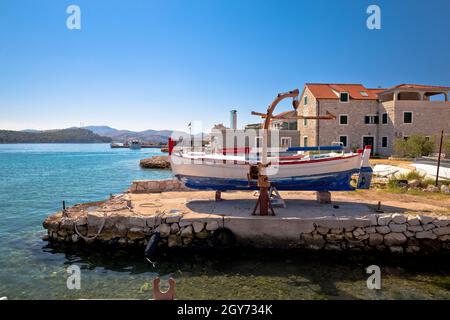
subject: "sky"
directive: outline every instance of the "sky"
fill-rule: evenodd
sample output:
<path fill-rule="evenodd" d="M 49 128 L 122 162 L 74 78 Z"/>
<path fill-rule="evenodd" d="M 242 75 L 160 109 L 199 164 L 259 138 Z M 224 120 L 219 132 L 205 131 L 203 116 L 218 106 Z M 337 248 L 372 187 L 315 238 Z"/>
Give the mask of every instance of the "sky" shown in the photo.
<path fill-rule="evenodd" d="M 403 83 L 418 83 L 450 86 L 450 0 L 417 1 L 347 0 L 338 1 L 320 0 L 309 1 L 257 0 L 69 0 L 0 0 L 0 129 L 18 130 L 27 129 L 53 129 L 84 125 L 108 125 L 115 128 L 132 130 L 165 129 L 187 130 L 188 123 L 194 121 L 207 129 L 217 123 L 229 124 L 229 110 L 238 110 L 238 127 L 260 121 L 251 111 L 264 112 L 277 93 L 303 87 L 306 82 L 345 83 L 361 83 L 368 87 L 388 87 Z M 377 4 L 381 10 L 381 30 L 369 30 L 366 25 L 368 5 Z M 77 4 L 81 11 L 81 30 L 67 29 L 67 6 Z M 289 103 L 282 103 L 277 111 L 289 111 Z"/>

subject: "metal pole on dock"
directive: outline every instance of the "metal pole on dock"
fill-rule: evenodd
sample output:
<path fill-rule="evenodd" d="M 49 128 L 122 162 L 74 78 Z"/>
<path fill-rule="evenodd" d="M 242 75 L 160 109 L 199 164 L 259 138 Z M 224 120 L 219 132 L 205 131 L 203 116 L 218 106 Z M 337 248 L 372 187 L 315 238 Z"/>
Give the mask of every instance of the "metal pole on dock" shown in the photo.
<path fill-rule="evenodd" d="M 439 172 L 441 159 L 442 149 L 443 142 L 444 130 L 442 130 L 441 133 L 439 149 L 438 159 L 437 168 L 436 179 L 435 184 L 436 188 L 438 186 Z"/>

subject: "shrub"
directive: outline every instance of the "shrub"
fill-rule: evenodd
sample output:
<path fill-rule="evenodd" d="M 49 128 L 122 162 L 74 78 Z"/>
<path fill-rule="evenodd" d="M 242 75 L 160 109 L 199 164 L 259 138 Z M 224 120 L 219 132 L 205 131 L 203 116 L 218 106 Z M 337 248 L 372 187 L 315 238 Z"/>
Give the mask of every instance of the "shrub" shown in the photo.
<path fill-rule="evenodd" d="M 400 188 L 399 181 L 400 180 L 394 179 L 390 179 L 388 182 L 387 187 L 390 189 L 395 189 Z"/>
<path fill-rule="evenodd" d="M 406 139 L 397 139 L 395 142 L 394 147 L 396 155 L 402 157 L 411 157 L 411 158 L 429 155 L 434 149 L 435 145 L 433 141 L 426 139 L 426 137 L 421 135 L 414 135 Z"/>
<path fill-rule="evenodd" d="M 423 187 L 427 187 L 429 185 L 435 185 L 435 179 L 429 178 L 427 178 L 423 180 L 421 184 Z"/>
<path fill-rule="evenodd" d="M 417 180 L 421 181 L 425 178 L 426 174 L 421 174 L 419 171 L 415 170 L 412 170 L 402 173 L 396 175 L 396 179 L 399 180 L 408 180 L 406 181 Z"/>

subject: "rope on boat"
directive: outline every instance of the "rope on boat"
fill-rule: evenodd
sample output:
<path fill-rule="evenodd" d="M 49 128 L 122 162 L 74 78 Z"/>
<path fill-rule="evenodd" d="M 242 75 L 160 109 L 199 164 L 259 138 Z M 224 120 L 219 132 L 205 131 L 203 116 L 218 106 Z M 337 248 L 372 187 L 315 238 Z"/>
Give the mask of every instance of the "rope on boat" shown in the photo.
<path fill-rule="evenodd" d="M 87 241 L 93 240 L 97 238 L 98 236 L 102 231 L 105 225 L 106 221 L 106 217 L 107 215 L 105 211 L 104 216 L 104 217 L 100 227 L 98 231 L 94 236 L 90 237 L 85 236 L 80 233 L 77 228 L 76 222 L 74 220 L 74 227 L 75 231 L 79 237 L 80 236 L 83 239 Z"/>

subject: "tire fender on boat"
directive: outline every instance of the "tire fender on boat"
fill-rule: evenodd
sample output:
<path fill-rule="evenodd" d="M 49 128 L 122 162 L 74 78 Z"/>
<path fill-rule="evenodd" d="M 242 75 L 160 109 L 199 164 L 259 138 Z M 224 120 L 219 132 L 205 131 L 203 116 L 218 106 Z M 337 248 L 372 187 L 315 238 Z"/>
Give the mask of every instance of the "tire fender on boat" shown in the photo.
<path fill-rule="evenodd" d="M 155 254 L 157 247 L 158 244 L 161 239 L 160 233 L 158 231 L 151 236 L 147 245 L 145 249 L 145 255 L 146 257 L 151 258 Z"/>

